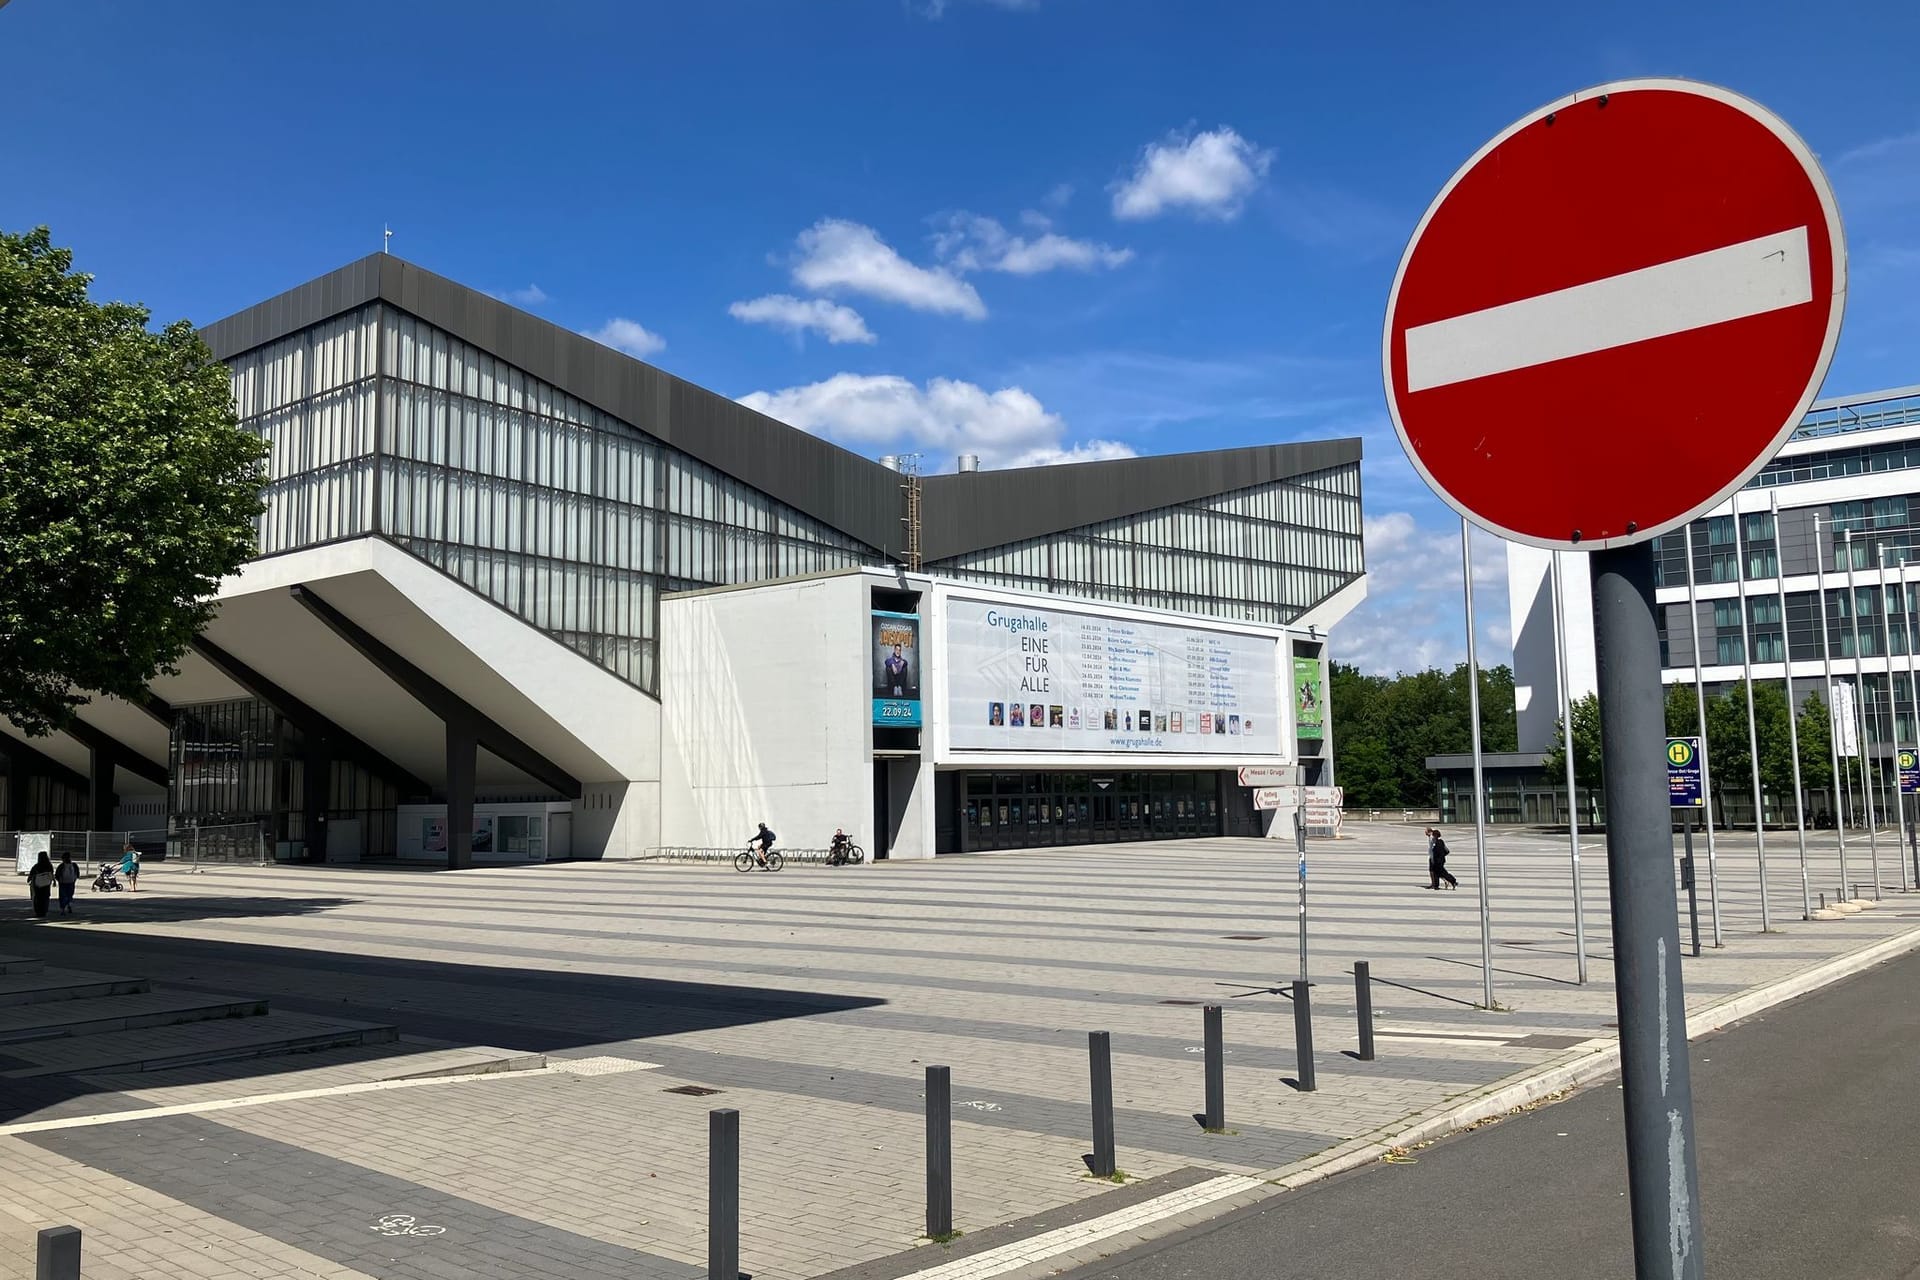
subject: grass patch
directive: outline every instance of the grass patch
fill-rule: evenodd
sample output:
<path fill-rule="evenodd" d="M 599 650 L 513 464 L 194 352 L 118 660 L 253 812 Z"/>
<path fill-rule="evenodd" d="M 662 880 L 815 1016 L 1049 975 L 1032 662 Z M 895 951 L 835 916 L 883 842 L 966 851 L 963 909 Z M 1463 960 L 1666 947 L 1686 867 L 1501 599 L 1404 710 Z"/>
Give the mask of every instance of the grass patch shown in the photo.
<path fill-rule="evenodd" d="M 1111 1175 L 1098 1175 L 1091 1173 L 1082 1175 L 1088 1179 L 1112 1183 L 1118 1185 L 1133 1180 L 1132 1176 L 1123 1170 L 1117 1168 Z"/>
<path fill-rule="evenodd" d="M 957 1229 L 936 1235 L 924 1237 L 934 1243 L 944 1246 L 948 1246 L 963 1235 L 963 1231 Z"/>

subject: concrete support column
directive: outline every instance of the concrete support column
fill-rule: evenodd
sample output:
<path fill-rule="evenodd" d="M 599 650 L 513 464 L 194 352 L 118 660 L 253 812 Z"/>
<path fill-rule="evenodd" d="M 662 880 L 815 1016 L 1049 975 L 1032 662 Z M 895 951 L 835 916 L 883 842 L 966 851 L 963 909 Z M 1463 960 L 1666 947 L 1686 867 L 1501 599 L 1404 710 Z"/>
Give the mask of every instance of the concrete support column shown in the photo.
<path fill-rule="evenodd" d="M 305 746 L 303 770 L 302 805 L 305 818 L 306 857 L 308 861 L 325 862 L 327 847 L 327 817 L 331 802 L 331 779 L 333 756 L 333 744 L 325 735 L 310 732 L 305 735 Z"/>
<path fill-rule="evenodd" d="M 89 787 L 88 830 L 105 831 L 112 829 L 115 804 L 114 781 L 115 759 L 113 754 L 99 746 L 91 746 L 88 751 L 89 765 L 88 781 Z"/>
<path fill-rule="evenodd" d="M 17 759 L 10 759 L 6 782 L 7 810 L 6 820 L 0 826 L 10 830 L 18 831 L 27 828 L 30 785 L 30 776 L 24 763 Z"/>
<path fill-rule="evenodd" d="M 447 819 L 446 830 L 449 869 L 467 869 L 473 866 L 472 849 L 474 787 L 476 771 L 477 741 L 472 733 L 449 723 L 446 727 L 446 775 Z"/>

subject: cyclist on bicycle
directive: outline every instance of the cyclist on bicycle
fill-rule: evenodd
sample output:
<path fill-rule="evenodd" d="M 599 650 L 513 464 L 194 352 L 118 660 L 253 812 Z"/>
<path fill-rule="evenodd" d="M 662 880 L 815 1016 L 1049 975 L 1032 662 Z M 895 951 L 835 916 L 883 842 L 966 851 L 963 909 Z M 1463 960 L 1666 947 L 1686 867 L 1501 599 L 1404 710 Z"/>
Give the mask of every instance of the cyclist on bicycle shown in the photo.
<path fill-rule="evenodd" d="M 754 851 L 756 859 L 763 868 L 767 865 L 766 855 L 774 846 L 776 835 L 763 821 L 758 824 L 758 831 L 749 843 L 749 849 Z"/>
<path fill-rule="evenodd" d="M 851 841 L 842 828 L 836 828 L 831 843 L 829 861 L 831 865 L 840 865 L 846 861 L 851 847 Z"/>

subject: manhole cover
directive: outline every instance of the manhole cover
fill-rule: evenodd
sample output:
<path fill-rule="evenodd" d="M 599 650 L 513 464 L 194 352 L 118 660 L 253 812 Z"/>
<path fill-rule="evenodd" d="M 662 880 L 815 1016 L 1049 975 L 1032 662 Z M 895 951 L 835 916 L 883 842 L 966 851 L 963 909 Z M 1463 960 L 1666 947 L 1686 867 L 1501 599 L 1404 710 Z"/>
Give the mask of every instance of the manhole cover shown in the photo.
<path fill-rule="evenodd" d="M 713 1095 L 722 1091 L 712 1088 L 689 1084 L 665 1089 L 666 1093 L 700 1097 Z"/>

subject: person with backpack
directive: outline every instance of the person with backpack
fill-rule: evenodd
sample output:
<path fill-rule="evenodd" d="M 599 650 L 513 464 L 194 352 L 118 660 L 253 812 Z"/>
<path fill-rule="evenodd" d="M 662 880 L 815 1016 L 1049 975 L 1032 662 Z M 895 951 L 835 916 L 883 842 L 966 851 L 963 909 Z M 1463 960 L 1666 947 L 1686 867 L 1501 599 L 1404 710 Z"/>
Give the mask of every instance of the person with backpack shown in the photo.
<path fill-rule="evenodd" d="M 36 918 L 45 919 L 49 913 L 50 893 L 56 876 L 48 852 L 42 851 L 33 869 L 29 872 L 28 881 L 32 909 Z"/>
<path fill-rule="evenodd" d="M 78 880 L 81 874 L 79 865 L 74 861 L 70 853 L 66 853 L 54 871 L 55 882 L 58 889 L 58 903 L 61 914 L 72 915 L 72 904 Z"/>
<path fill-rule="evenodd" d="M 767 865 L 766 856 L 772 849 L 776 838 L 775 834 L 763 821 L 758 824 L 758 831 L 749 843 L 749 848 L 754 850 L 756 859 L 763 868 Z"/>
<path fill-rule="evenodd" d="M 1425 832 L 1429 842 L 1429 862 L 1428 866 L 1430 882 L 1427 888 L 1437 891 L 1441 886 L 1440 882 L 1444 880 L 1449 888 L 1458 889 L 1458 882 L 1444 867 L 1449 851 L 1443 837 L 1437 829 L 1428 828 Z"/>

